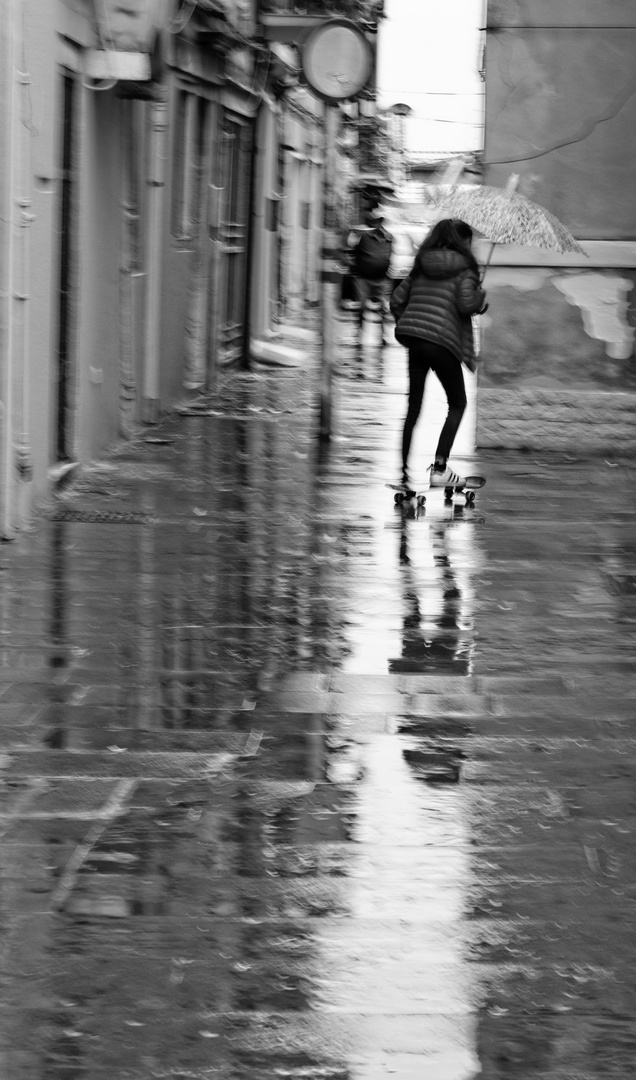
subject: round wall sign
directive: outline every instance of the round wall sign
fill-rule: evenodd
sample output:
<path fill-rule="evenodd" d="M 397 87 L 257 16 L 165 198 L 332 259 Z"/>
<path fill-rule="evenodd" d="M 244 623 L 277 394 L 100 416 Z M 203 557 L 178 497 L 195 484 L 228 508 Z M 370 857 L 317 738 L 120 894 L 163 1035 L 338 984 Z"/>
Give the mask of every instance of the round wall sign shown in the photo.
<path fill-rule="evenodd" d="M 373 51 L 363 32 L 351 21 L 344 19 L 332 19 L 322 24 L 311 32 L 304 46 L 302 56 L 302 68 L 305 79 L 315 94 L 328 102 L 344 101 L 357 95 L 368 82 L 373 70 Z"/>

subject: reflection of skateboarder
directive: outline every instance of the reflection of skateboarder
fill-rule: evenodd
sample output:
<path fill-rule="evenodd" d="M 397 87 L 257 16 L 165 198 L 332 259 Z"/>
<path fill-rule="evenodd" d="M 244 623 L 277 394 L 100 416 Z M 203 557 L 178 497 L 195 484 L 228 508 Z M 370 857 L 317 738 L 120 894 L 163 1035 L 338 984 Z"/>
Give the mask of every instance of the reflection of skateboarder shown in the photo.
<path fill-rule="evenodd" d="M 465 602 L 454 575 L 446 544 L 446 523 L 439 523 L 431 532 L 434 563 L 439 572 L 439 587 L 441 598 L 431 596 L 430 610 L 424 610 L 418 595 L 417 577 L 413 570 L 408 552 L 408 516 L 403 511 L 400 538 L 400 562 L 404 605 L 401 657 L 389 659 L 389 672 L 395 674 L 450 674 L 464 676 L 469 674 L 473 643 L 462 627 L 462 622 L 465 615 Z M 425 596 L 430 597 L 428 588 Z"/>
<path fill-rule="evenodd" d="M 465 599 L 454 575 L 447 545 L 447 523 L 436 523 L 429 531 L 434 563 L 439 575 L 439 594 L 432 594 L 429 580 L 418 590 L 418 576 L 411 563 L 408 551 L 408 524 L 418 513 L 409 506 L 402 510 L 402 525 L 400 539 L 400 567 L 405 608 L 403 622 L 402 657 L 389 660 L 389 671 L 394 673 L 466 676 L 470 674 L 473 643 L 470 634 L 463 629 L 467 616 Z M 427 715 L 424 723 L 420 717 L 406 715 L 398 720 L 397 731 L 408 736 L 402 742 L 402 755 L 415 779 L 431 784 L 459 783 L 461 776 L 461 762 L 465 755 L 460 745 L 454 742 L 446 716 Z M 419 546 L 421 527 L 417 525 Z"/>
<path fill-rule="evenodd" d="M 420 414 L 427 374 L 432 369 L 440 380 L 448 400 L 448 413 L 440 435 L 431 474 L 431 486 L 456 489 L 466 487 L 466 480 L 448 466 L 448 459 L 467 403 L 462 365 L 476 371 L 471 315 L 486 310 L 484 290 L 480 287 L 478 266 L 471 249 L 472 231 L 464 222 L 445 219 L 438 222 L 420 247 L 410 274 L 393 293 L 390 304 L 396 323 L 396 337 L 408 350 L 409 389 L 408 406 L 402 436 L 402 483 L 409 487 L 408 460 L 413 432 Z"/>

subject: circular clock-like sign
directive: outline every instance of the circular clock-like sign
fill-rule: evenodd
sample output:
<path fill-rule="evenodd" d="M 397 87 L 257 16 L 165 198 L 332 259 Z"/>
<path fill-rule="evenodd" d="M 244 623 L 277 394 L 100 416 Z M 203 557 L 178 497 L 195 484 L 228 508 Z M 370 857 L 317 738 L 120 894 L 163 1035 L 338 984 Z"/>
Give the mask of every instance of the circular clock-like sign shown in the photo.
<path fill-rule="evenodd" d="M 306 81 L 317 96 L 328 102 L 344 101 L 355 97 L 368 82 L 373 70 L 373 54 L 370 44 L 362 31 L 350 20 L 337 18 L 325 22 L 311 32 L 303 48 L 302 68 Z"/>

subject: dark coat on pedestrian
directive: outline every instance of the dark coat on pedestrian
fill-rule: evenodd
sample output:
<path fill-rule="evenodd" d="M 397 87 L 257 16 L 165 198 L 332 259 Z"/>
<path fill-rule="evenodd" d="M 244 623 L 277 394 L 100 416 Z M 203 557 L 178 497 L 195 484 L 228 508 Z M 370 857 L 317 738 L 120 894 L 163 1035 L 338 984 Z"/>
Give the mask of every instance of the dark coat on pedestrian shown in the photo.
<path fill-rule="evenodd" d="M 452 249 L 434 248 L 421 253 L 416 267 L 394 292 L 390 302 L 391 310 L 396 322 L 395 336 L 403 344 L 407 338 L 419 338 L 443 346 L 472 370 L 475 362 L 471 315 L 482 311 L 485 305 L 485 292 L 480 286 L 478 277 L 464 255 Z"/>

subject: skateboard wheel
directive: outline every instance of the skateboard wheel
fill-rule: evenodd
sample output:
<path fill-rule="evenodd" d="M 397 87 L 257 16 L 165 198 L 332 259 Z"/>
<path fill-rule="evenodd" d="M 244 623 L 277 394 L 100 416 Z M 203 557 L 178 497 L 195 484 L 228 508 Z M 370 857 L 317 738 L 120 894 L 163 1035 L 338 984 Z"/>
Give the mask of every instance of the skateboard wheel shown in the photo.
<path fill-rule="evenodd" d="M 444 490 L 444 495 L 446 500 L 448 501 L 452 500 L 453 495 L 455 490 L 451 487 L 446 487 Z"/>
<path fill-rule="evenodd" d="M 404 495 L 399 492 L 394 494 L 394 502 L 397 506 L 402 504 L 404 500 Z"/>
<path fill-rule="evenodd" d="M 473 505 L 475 502 L 475 492 L 470 491 L 466 495 L 466 505 Z"/>
<path fill-rule="evenodd" d="M 424 495 L 420 495 L 417 500 L 417 501 L 418 506 L 422 506 L 425 505 L 426 501 L 426 497 Z"/>

